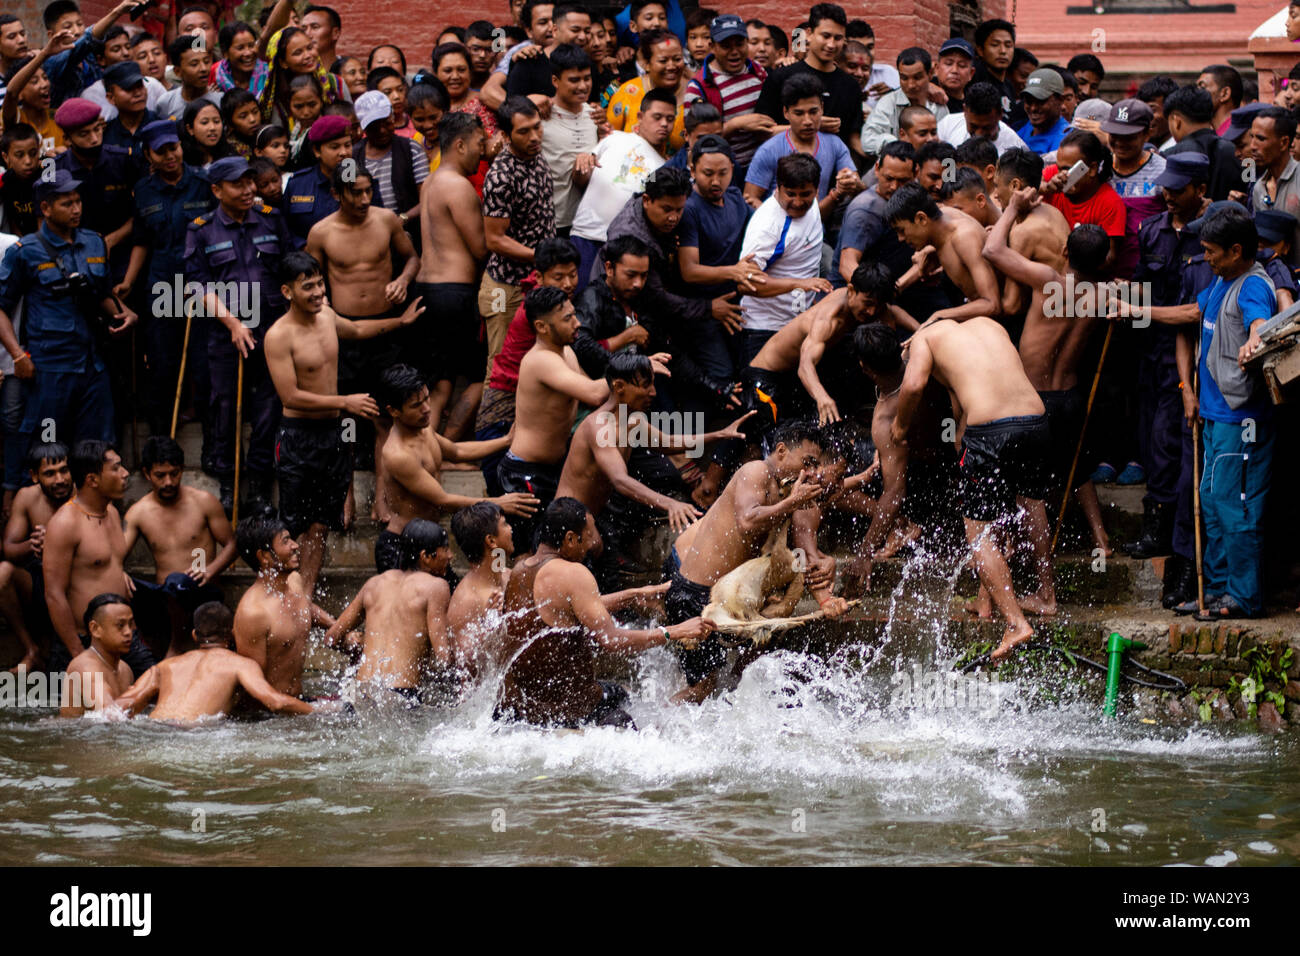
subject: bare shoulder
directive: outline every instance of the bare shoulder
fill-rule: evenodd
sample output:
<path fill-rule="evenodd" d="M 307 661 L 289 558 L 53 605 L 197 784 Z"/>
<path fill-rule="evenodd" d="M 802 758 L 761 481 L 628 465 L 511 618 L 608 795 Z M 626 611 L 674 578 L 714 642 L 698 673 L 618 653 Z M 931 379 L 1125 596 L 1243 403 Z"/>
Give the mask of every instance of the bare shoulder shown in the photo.
<path fill-rule="evenodd" d="M 206 515 L 211 516 L 219 512 L 223 512 L 218 498 L 210 492 L 198 487 L 189 485 L 182 485 L 183 493 L 193 506 Z"/>
<path fill-rule="evenodd" d="M 73 514 L 75 507 L 70 499 L 54 511 L 47 525 L 47 535 L 69 532 L 74 526 L 75 518 Z"/>

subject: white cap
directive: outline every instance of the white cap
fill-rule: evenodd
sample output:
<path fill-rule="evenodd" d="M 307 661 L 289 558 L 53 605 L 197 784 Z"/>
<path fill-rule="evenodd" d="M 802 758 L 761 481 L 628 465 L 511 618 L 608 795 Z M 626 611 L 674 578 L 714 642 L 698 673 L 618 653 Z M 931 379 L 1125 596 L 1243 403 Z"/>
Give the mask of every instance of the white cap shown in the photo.
<path fill-rule="evenodd" d="M 372 90 L 362 94 L 355 100 L 354 109 L 360 126 L 363 131 L 369 127 L 372 123 L 392 116 L 392 109 L 391 104 L 386 94 L 376 90 Z"/>

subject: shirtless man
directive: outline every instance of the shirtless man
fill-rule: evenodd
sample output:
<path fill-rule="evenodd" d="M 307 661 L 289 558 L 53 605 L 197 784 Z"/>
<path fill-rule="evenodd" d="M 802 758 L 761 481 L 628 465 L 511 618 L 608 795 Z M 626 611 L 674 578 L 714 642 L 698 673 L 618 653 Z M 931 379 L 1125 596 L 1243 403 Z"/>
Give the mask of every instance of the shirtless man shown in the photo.
<path fill-rule="evenodd" d="M 897 283 L 900 291 L 934 270 L 935 260 L 950 281 L 967 298 L 963 304 L 935 311 L 920 327 L 947 319 L 959 321 L 978 316 L 994 316 L 1000 313 L 1000 297 L 995 274 L 981 255 L 986 234 L 984 229 L 972 218 L 955 209 L 942 210 L 925 189 L 917 184 L 908 184 L 898 188 L 885 208 L 885 218 L 894 228 L 900 240 L 912 246 L 917 252 L 913 259 L 914 265 Z"/>
<path fill-rule="evenodd" d="M 823 461 L 818 430 L 809 424 L 794 420 L 777 426 L 770 435 L 771 450 L 766 458 L 741 465 L 704 517 L 693 525 L 674 545 L 669 561 L 674 571 L 665 604 L 668 621 L 678 623 L 700 613 L 708 603 L 712 586 L 721 578 L 747 560 L 759 556 L 770 534 L 785 525 L 799 510 L 810 510 L 825 490 L 815 477 Z M 677 650 L 689 687 L 681 699 L 699 703 L 713 691 L 726 654 L 715 638 L 692 650 Z M 848 608 L 843 599 L 832 596 L 833 568 L 829 577 L 805 578 L 805 585 L 829 616 L 838 616 Z M 799 523 L 795 523 L 795 543 L 811 555 L 818 554 L 815 541 L 808 539 Z M 792 484 L 784 495 L 783 487 Z"/>
<path fill-rule="evenodd" d="M 509 450 L 498 466 L 498 476 L 504 491 L 534 494 L 542 509 L 555 497 L 578 402 L 597 407 L 609 397 L 608 383 L 585 376 L 570 346 L 574 340 L 579 323 L 572 303 L 560 288 L 540 287 L 530 290 L 525 299 L 526 315 L 537 331 L 537 340 L 521 360 L 516 402 L 519 413 Z M 535 521 L 522 516 L 513 522 L 516 546 L 521 554 L 532 552 Z"/>
<path fill-rule="evenodd" d="M 257 578 L 242 597 L 235 611 L 234 632 L 237 652 L 259 664 L 269 684 L 281 693 L 301 698 L 303 670 L 309 634 L 311 626 L 333 627 L 334 619 L 312 603 L 299 574 L 299 546 L 282 522 L 274 518 L 242 519 L 235 531 L 239 556 L 257 573 Z"/>
<path fill-rule="evenodd" d="M 154 581 L 135 580 L 134 606 L 147 631 L 169 630 L 171 638 L 166 656 L 182 652 L 177 643 L 185 643 L 195 609 L 201 604 L 222 598 L 216 579 L 236 558 L 233 530 L 218 499 L 208 491 L 182 484 L 185 454 L 177 442 L 165 436 L 155 435 L 146 440 L 141 452 L 141 469 L 153 490 L 125 512 L 126 551 L 129 556 L 139 537 L 144 539 L 155 561 Z"/>
<path fill-rule="evenodd" d="M 611 617 L 607 598 L 602 598 L 593 575 L 583 563 L 600 539 L 590 512 L 577 500 L 559 496 L 549 505 L 539 526 L 537 554 L 516 564 L 507 583 L 505 602 L 509 657 L 493 718 L 521 720 L 536 724 L 575 727 L 585 725 L 635 727 L 623 707 L 628 695 L 622 687 L 595 679 L 596 663 L 601 654 L 629 655 L 670 642 L 676 646 L 693 646 L 712 629 L 697 615 L 664 628 L 631 629 L 618 626 Z"/>
<path fill-rule="evenodd" d="M 428 385 L 419 371 L 410 366 L 398 364 L 387 370 L 382 376 L 380 396 L 394 424 L 382 452 L 391 479 L 388 488 L 391 516 L 385 528 L 377 537 L 375 548 L 376 566 L 381 573 L 399 567 L 401 551 L 399 538 L 409 521 L 419 518 L 433 520 L 480 501 L 491 501 L 508 514 L 526 519 L 534 513 L 539 503 L 533 494 L 513 492 L 486 499 L 448 493 L 439 480 L 444 462 L 471 462 L 504 450 L 512 439 L 512 433 L 487 441 L 453 442 L 434 430 Z"/>
<path fill-rule="evenodd" d="M 1012 284 L 1022 284 L 1032 291 L 1018 350 L 1026 375 L 1044 403 L 1053 446 L 1050 461 L 1054 480 L 1064 484 L 1084 423 L 1087 400 L 1079 386 L 1078 366 L 1100 317 L 1104 271 L 1111 242 L 1101 227 L 1094 224 L 1081 224 L 1069 233 L 1066 246 L 1067 263 L 1063 271 L 1027 258 L 1013 248 L 1008 237 L 1015 224 L 1031 209 L 1043 203 L 1034 186 L 1013 192 L 1006 210 L 988 237 L 983 255 Z M 1084 464 L 1076 469 L 1074 491 L 1091 529 L 1095 544 L 1107 556 L 1112 554 L 1095 488 L 1089 477 L 1093 465 Z M 1079 296 L 1090 295 L 1097 306 L 1079 310 L 1064 295 L 1072 287 Z M 1054 600 L 1038 613 L 1055 613 Z"/>
<path fill-rule="evenodd" d="M 4 537 L 4 553 L 8 578 L 0 592 L 0 609 L 24 648 L 24 656 L 13 669 L 34 670 L 41 661 L 40 647 L 25 625 L 23 608 L 32 606 L 35 614 L 44 620 L 38 630 L 43 638 L 49 634 L 48 617 L 45 608 L 42 556 L 46 527 L 54 512 L 70 499 L 73 490 L 66 447 L 57 443 L 43 443 L 32 447 L 27 457 L 28 470 L 33 483 L 18 490 L 14 495 Z"/>
<path fill-rule="evenodd" d="M 139 713 L 156 697 L 157 703 L 150 715 L 151 719 L 185 723 L 208 717 L 223 716 L 232 711 L 240 689 L 274 713 L 307 714 L 314 711 L 313 705 L 279 692 L 268 683 L 261 669 L 254 661 L 229 649 L 232 638 L 233 615 L 222 603 L 214 601 L 200 605 L 194 613 L 192 637 L 197 649 L 166 660 L 150 669 L 116 701 L 132 717 Z"/>
<path fill-rule="evenodd" d="M 964 213 L 972 218 L 982 227 L 986 229 L 994 224 L 1001 213 L 1001 207 L 993 200 L 986 183 L 977 170 L 968 166 L 958 166 L 951 181 L 945 181 L 941 191 L 941 206 Z"/>
<path fill-rule="evenodd" d="M 335 170 L 332 190 L 340 208 L 312 226 L 304 250 L 323 267 L 329 288 L 330 304 L 340 315 L 354 321 L 359 333 L 340 349 L 342 361 L 340 377 L 345 388 L 373 394 L 380 374 L 416 343 L 412 336 L 395 334 L 375 338 L 398 327 L 390 320 L 401 314 L 410 282 L 415 277 L 420 261 L 400 218 L 391 210 L 372 204 L 375 183 L 363 164 L 344 162 Z M 375 502 L 372 517 L 383 518 L 383 469 L 377 462 Z M 386 424 L 379 418 L 375 422 L 375 461 L 387 432 Z M 400 274 L 393 278 L 393 259 L 404 262 Z"/>
<path fill-rule="evenodd" d="M 133 679 L 132 670 L 123 658 L 131 648 L 135 632 L 134 616 L 127 598 L 117 593 L 103 593 L 93 597 L 87 605 L 83 621 L 91 643 L 68 664 L 60 710 L 60 717 L 79 717 L 88 712 L 104 711 L 129 689 Z"/>
<path fill-rule="evenodd" d="M 124 494 L 128 473 L 117 450 L 104 441 L 84 440 L 74 447 L 68 463 L 76 493 L 49 519 L 42 549 L 46 604 L 56 636 L 48 664 L 50 671 L 62 670 L 89 645 L 89 637 L 79 632 L 76 624 L 81 621 L 91 600 L 99 593 L 125 593 L 129 598 L 134 586 L 123 565 L 127 549 L 119 514 L 114 504 Z M 166 649 L 165 642 L 171 635 L 163 635 L 154 649 L 145 645 L 137 634 L 124 658 L 136 677 L 145 672 Z"/>
<path fill-rule="evenodd" d="M 1048 203 L 1037 203 L 1022 213 L 1011 228 L 1009 243 L 1012 249 L 1029 260 L 1049 266 L 1058 272 L 1064 272 L 1066 265 L 1065 245 L 1071 231 L 1063 213 Z M 1014 192 L 1029 187 L 1037 188 L 1041 183 L 1044 165 L 1040 156 L 1027 149 L 1013 148 L 999 155 L 995 176 L 995 198 L 1004 211 L 1008 207 Z M 1019 316 L 1024 310 L 1027 290 L 1018 282 L 1004 278 L 1002 305 L 1004 316 Z"/>
<path fill-rule="evenodd" d="M 1005 657 L 1014 647 L 1035 635 L 1014 595 L 1010 571 L 991 531 L 996 521 L 1005 525 L 1022 512 L 1040 564 L 1048 561 L 1048 527 L 1044 505 L 1046 460 L 1050 452 L 1050 438 L 1042 401 L 1025 375 L 1020 359 L 1005 330 L 992 319 L 980 316 L 963 321 L 945 320 L 926 325 L 910 339 L 908 361 L 890 434 L 895 442 L 905 441 L 928 382 L 933 378 L 948 389 L 958 424 L 958 440 L 963 446 L 960 467 L 963 518 L 978 574 L 1006 625 L 1002 640 L 992 655 L 995 660 Z M 869 361 L 876 369 L 898 364 L 896 354 Z M 1044 605 L 1055 602 L 1054 592 L 1044 593 L 1041 586 L 1037 598 Z"/>
<path fill-rule="evenodd" d="M 852 336 L 854 330 L 865 322 L 880 321 L 897 330 L 915 331 L 919 324 L 906 312 L 894 304 L 894 282 L 886 266 L 872 261 L 858 266 L 847 287 L 833 292 L 799 315 L 768 340 L 741 377 L 747 406 L 764 409 L 763 424 L 769 427 L 778 421 L 800 416 L 800 412 L 808 409 L 808 399 L 815 403 L 820 424 L 841 420 L 840 408 L 821 380 L 818 369 L 829 348 Z M 852 386 L 851 392 L 860 391 L 860 378 L 847 382 L 841 381 L 834 384 Z M 839 378 L 852 372 L 839 363 L 834 370 Z M 773 400 L 767 403 L 756 393 L 760 389 Z"/>
<path fill-rule="evenodd" d="M 357 423 L 341 417 L 343 412 L 375 420 L 380 409 L 369 393 L 338 395 L 339 339 L 369 339 L 413 323 L 423 307 L 414 299 L 400 316 L 364 321 L 346 319 L 326 304 L 324 279 L 319 262 L 305 252 L 292 252 L 283 257 L 280 270 L 281 290 L 290 308 L 267 332 L 264 347 L 268 370 L 284 409 L 276 439 L 276 465 L 280 491 L 279 510 L 292 535 L 301 538 L 302 579 L 309 595 L 313 594 L 324 561 L 327 529 L 344 530 L 344 505 L 352 475 L 354 441 L 348 440 Z"/>
<path fill-rule="evenodd" d="M 435 522 L 417 518 L 407 523 L 401 535 L 401 566 L 370 578 L 328 631 L 325 639 L 333 646 L 340 646 L 349 634 L 365 621 L 357 679 L 379 690 L 389 690 L 412 704 L 420 700 L 422 664 L 426 651 L 432 651 L 432 675 L 458 683 L 458 661 L 447 631 L 447 609 L 451 594 L 444 575 L 451 559 L 446 532 Z"/>
<path fill-rule="evenodd" d="M 420 268 L 411 294 L 423 297 L 427 316 L 418 331 L 419 341 L 439 343 L 438 361 L 432 361 L 434 351 L 426 350 L 431 359 L 419 368 L 429 382 L 436 382 L 432 396 L 434 430 L 438 431 L 457 376 L 467 374 L 467 389 L 452 409 L 444 433 L 457 441 L 474 419 L 484 386 L 475 371 L 486 363 L 486 342 L 477 300 L 481 263 L 488 257 L 480 198 L 468 177 L 478 171 L 485 147 L 485 133 L 479 118 L 466 112 L 449 112 L 439 124 L 441 162 L 422 186 L 420 197 L 421 228 L 424 238 Z"/>
<path fill-rule="evenodd" d="M 453 592 L 447 610 L 447 623 L 457 658 L 474 679 L 486 663 L 500 658 L 501 612 L 505 587 L 510 575 L 509 561 L 514 551 L 512 529 L 502 509 L 492 501 L 480 501 L 459 510 L 451 518 L 451 532 L 471 568 Z"/>

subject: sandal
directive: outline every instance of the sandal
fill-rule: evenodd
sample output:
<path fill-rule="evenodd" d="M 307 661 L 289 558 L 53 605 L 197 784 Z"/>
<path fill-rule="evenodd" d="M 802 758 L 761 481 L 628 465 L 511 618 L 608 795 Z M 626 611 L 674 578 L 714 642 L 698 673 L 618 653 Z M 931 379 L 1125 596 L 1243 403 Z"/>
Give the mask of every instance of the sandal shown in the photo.
<path fill-rule="evenodd" d="M 1188 600 L 1176 605 L 1172 609 L 1175 614 L 1182 616 L 1197 615 L 1200 609 L 1197 596 Z M 1225 595 L 1207 595 L 1205 601 L 1207 610 L 1216 605 Z"/>
<path fill-rule="evenodd" d="M 1212 601 L 1207 601 L 1205 612 L 1195 614 L 1195 621 L 1208 622 L 1223 620 L 1252 618 L 1256 616 L 1246 611 L 1230 596 L 1225 594 Z"/>

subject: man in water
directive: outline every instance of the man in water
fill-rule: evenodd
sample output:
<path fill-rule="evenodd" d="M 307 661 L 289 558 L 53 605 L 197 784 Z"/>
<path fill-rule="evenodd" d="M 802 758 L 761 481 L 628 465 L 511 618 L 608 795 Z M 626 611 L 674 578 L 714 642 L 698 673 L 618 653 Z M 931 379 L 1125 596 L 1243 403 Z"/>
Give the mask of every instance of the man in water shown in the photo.
<path fill-rule="evenodd" d="M 704 517 L 678 539 L 669 558 L 673 578 L 664 604 L 669 621 L 677 623 L 701 613 L 709 601 L 712 586 L 727 573 L 761 554 L 770 534 L 783 528 L 799 510 L 811 509 L 825 490 L 816 478 L 823 459 L 818 428 L 796 420 L 777 426 L 769 436 L 770 450 L 766 458 L 741 465 Z M 699 703 L 713 691 L 726 656 L 720 642 L 711 638 L 695 649 L 677 650 L 689 687 L 681 699 Z M 832 566 L 829 578 L 823 573 L 805 577 L 805 585 L 829 616 L 838 616 L 848 609 L 845 601 L 831 594 L 834 575 Z M 809 554 L 817 554 L 815 540 L 808 540 L 797 524 L 795 542 Z"/>
<path fill-rule="evenodd" d="M 104 711 L 131 686 L 132 670 L 123 658 L 131 648 L 135 629 L 135 621 L 128 599 L 117 593 L 102 593 L 93 597 L 86 606 L 83 620 L 90 642 L 88 648 L 80 652 L 67 666 L 67 681 L 60 709 L 60 717 L 78 717 L 89 711 Z"/>
<path fill-rule="evenodd" d="M 500 614 L 506 585 L 510 575 L 509 561 L 514 552 L 512 529 L 502 509 L 489 499 L 469 505 L 456 512 L 451 519 L 452 534 L 471 567 L 452 594 L 447 610 L 447 621 L 457 658 L 473 679 L 482 663 L 499 657 Z"/>
<path fill-rule="evenodd" d="M 421 692 L 422 662 L 427 649 L 432 651 L 431 663 L 435 677 L 452 677 L 458 663 L 447 632 L 446 615 L 451 594 L 444 576 L 451 559 L 446 532 L 434 521 L 416 519 L 407 523 L 401 534 L 401 565 L 369 579 L 325 636 L 328 643 L 337 647 L 365 619 L 357 680 L 382 690 L 389 690 L 407 701 L 418 702 Z"/>
<path fill-rule="evenodd" d="M 239 555 L 257 574 L 256 580 L 243 595 L 235 611 L 234 632 L 237 652 L 260 665 L 267 680 L 278 692 L 296 697 L 302 697 L 302 676 L 310 628 L 314 625 L 329 628 L 335 623 L 332 617 L 313 604 L 299 574 L 299 546 L 281 521 L 274 518 L 251 518 L 241 520 L 235 532 Z"/>
<path fill-rule="evenodd" d="M 222 603 L 214 601 L 199 606 L 194 615 L 192 637 L 197 649 L 166 660 L 148 670 L 116 703 L 134 717 L 156 698 L 157 704 L 149 716 L 156 721 L 191 722 L 205 717 L 224 716 L 234 707 L 237 693 L 242 690 L 274 713 L 307 714 L 316 709 L 313 705 L 278 691 L 268 683 L 260 667 L 252 660 L 229 649 L 233 636 L 233 615 Z"/>
<path fill-rule="evenodd" d="M 1042 400 L 1026 376 L 1021 361 L 1005 330 L 993 320 L 982 316 L 961 321 L 943 320 L 925 326 L 910 339 L 908 362 L 890 435 L 897 442 L 905 440 L 928 382 L 933 378 L 948 389 L 958 421 L 957 440 L 964 446 L 960 466 L 963 518 L 979 577 L 1006 623 L 1002 640 L 991 656 L 999 660 L 1035 634 L 1016 600 L 1007 561 L 993 538 L 995 521 L 1004 525 L 1022 514 L 1031 540 L 1045 539 L 1048 532 L 1044 505 L 1046 464 L 1052 444 Z M 863 356 L 863 364 L 880 371 L 897 365 L 897 343 L 878 357 Z"/>
<path fill-rule="evenodd" d="M 630 629 L 617 626 L 584 560 L 601 545 L 591 513 L 576 499 L 560 497 L 549 505 L 539 526 L 537 554 L 518 563 L 512 571 L 505 594 L 509 657 L 494 713 L 495 719 L 514 719 L 536 724 L 570 727 L 585 725 L 635 727 L 623 707 L 628 695 L 622 687 L 595 679 L 597 657 L 603 653 L 630 655 L 671 641 L 692 645 L 712 629 L 698 615 L 665 628 Z"/>
<path fill-rule="evenodd" d="M 376 540 L 375 551 L 377 569 L 382 573 L 400 566 L 399 537 L 410 520 L 418 519 L 434 520 L 447 513 L 484 500 L 493 502 L 508 514 L 527 518 L 534 513 L 539 501 L 528 492 L 511 492 L 495 498 L 481 499 L 447 492 L 439 481 L 443 463 L 475 461 L 505 449 L 512 438 L 512 433 L 487 441 L 453 442 L 436 431 L 431 411 L 429 388 L 421 373 L 410 366 L 398 364 L 385 371 L 381 379 L 380 398 L 394 424 L 382 453 L 391 478 L 388 488 L 391 516 Z"/>

